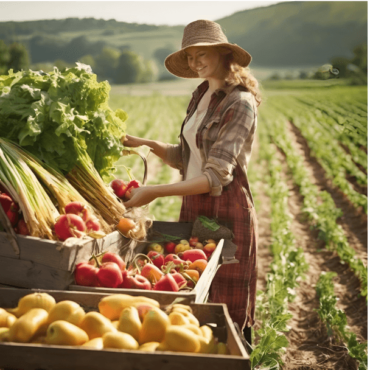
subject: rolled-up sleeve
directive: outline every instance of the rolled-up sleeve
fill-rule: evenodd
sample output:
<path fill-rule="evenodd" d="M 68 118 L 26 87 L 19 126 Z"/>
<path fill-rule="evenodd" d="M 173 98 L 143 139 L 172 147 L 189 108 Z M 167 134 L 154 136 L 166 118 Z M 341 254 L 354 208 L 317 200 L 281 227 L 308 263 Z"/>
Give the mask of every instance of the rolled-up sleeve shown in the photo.
<path fill-rule="evenodd" d="M 164 159 L 163 160 L 164 163 L 176 169 L 183 170 L 182 153 L 181 144 L 168 144 L 166 151 L 166 155 Z"/>
<path fill-rule="evenodd" d="M 208 158 L 204 168 L 204 175 L 208 178 L 210 185 L 210 196 L 216 196 L 221 195 L 223 187 L 228 185 L 233 179 L 233 171 L 237 164 L 237 159 L 241 152 L 249 135 L 254 122 L 255 117 L 254 104 L 247 99 L 241 99 L 232 104 L 225 112 L 220 122 L 220 129 L 218 133 L 216 141 L 212 145 L 208 154 Z"/>

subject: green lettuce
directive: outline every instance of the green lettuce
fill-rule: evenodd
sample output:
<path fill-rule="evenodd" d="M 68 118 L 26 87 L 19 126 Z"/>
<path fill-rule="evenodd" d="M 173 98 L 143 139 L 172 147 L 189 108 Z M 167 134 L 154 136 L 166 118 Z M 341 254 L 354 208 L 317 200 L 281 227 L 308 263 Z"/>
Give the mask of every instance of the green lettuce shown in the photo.
<path fill-rule="evenodd" d="M 76 145 L 87 152 L 99 173 L 106 182 L 110 180 L 115 170 L 114 163 L 119 159 L 123 146 L 119 139 L 125 134 L 125 121 L 128 115 L 121 109 L 114 111 L 108 105 L 110 86 L 107 81 L 98 82 L 90 67 L 80 63 L 76 63 L 76 67 L 60 71 L 55 67 L 53 72 L 47 73 L 31 70 L 14 73 L 11 69 L 8 75 L 0 76 L 0 136 L 11 140 L 24 147 L 43 161 L 64 173 L 68 173 L 75 165 L 79 157 Z"/>

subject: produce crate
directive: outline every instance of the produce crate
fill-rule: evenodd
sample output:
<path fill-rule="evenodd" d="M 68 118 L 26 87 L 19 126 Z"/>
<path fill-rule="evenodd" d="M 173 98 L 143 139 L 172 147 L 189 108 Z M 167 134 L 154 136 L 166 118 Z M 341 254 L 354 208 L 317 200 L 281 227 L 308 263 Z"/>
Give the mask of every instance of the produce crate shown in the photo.
<path fill-rule="evenodd" d="M 63 370 L 67 369 L 112 370 L 153 370 L 157 369 L 166 370 L 189 370 L 202 370 L 206 367 L 215 370 L 231 369 L 236 370 L 250 370 L 249 356 L 244 347 L 241 340 L 236 331 L 228 312 L 226 304 L 191 304 L 194 315 L 198 318 L 200 325 L 211 324 L 215 335 L 221 341 L 227 343 L 231 355 L 221 355 L 178 353 L 166 351 L 153 353 L 149 352 L 107 349 L 99 350 L 68 346 L 58 346 L 35 344 L 0 343 L 0 368 L 33 369 Z M 64 300 L 71 300 L 77 302 L 87 311 L 97 311 L 98 303 L 101 298 L 110 295 L 105 293 L 74 292 L 62 291 L 53 291 L 43 290 L 55 298 L 57 302 Z M 35 291 L 22 289 L 0 288 L 0 308 L 16 307 L 20 298 Z"/>
<path fill-rule="evenodd" d="M 74 282 L 73 272 L 75 265 L 80 262 L 85 261 L 91 256 L 91 253 L 98 253 L 105 249 L 119 253 L 128 242 L 118 231 L 111 233 L 100 239 L 94 239 L 89 237 L 85 239 L 71 238 L 64 242 L 50 240 L 16 234 L 12 228 L 1 206 L 0 207 L 0 227 L 3 226 L 4 231 L 0 231 L 0 284 L 8 285 L 25 288 L 56 289 L 68 289 L 68 286 Z"/>
<path fill-rule="evenodd" d="M 239 263 L 234 257 L 237 247 L 229 240 L 222 239 L 218 244 L 205 270 L 202 274 L 194 289 L 190 291 L 169 292 L 151 291 L 146 291 L 146 296 L 159 300 L 164 304 L 170 304 L 176 298 L 182 298 L 187 302 L 202 303 L 206 301 L 212 281 L 218 269 L 222 264 L 233 263 Z M 147 239 L 156 240 L 155 232 L 176 236 L 180 239 L 190 239 L 193 223 L 187 222 L 170 222 L 154 221 L 150 235 Z M 143 290 L 134 289 L 86 287 L 72 284 L 69 289 L 75 291 L 104 292 L 111 293 L 122 293 L 136 295 L 142 295 Z M 144 253 L 150 241 L 138 244 L 135 249 L 134 253 Z"/>

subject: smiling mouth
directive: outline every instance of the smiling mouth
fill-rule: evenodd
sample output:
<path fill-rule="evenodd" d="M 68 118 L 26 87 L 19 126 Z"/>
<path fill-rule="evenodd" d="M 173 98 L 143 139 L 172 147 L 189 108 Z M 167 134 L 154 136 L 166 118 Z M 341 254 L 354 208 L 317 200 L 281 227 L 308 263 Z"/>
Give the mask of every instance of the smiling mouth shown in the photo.
<path fill-rule="evenodd" d="M 199 69 L 198 67 L 196 70 L 196 72 L 200 72 L 201 71 L 205 68 L 207 67 L 203 67 Z"/>

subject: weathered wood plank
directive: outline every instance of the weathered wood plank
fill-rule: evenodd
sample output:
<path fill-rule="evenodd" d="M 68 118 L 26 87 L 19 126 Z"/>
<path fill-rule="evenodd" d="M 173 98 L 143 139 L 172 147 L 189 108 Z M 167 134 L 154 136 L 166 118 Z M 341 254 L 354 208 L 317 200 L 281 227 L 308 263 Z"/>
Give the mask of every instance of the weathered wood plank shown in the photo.
<path fill-rule="evenodd" d="M 100 350 L 86 349 L 64 346 L 27 345 L 23 344 L 0 343 L 0 366 L 9 368 L 36 369 L 61 370 L 69 369 L 80 370 L 158 370 L 190 370 L 204 370 L 204 368 L 210 368 L 213 370 L 223 370 L 227 369 L 240 370 L 250 370 L 249 360 L 245 358 L 234 356 L 212 355 L 178 353 L 168 352 L 149 352 L 117 350 Z"/>
<path fill-rule="evenodd" d="M 67 289 L 69 285 L 73 282 L 73 276 L 70 271 L 61 270 L 42 265 L 34 262 L 5 257 L 0 257 L 0 283 L 17 287 L 49 289 Z"/>

